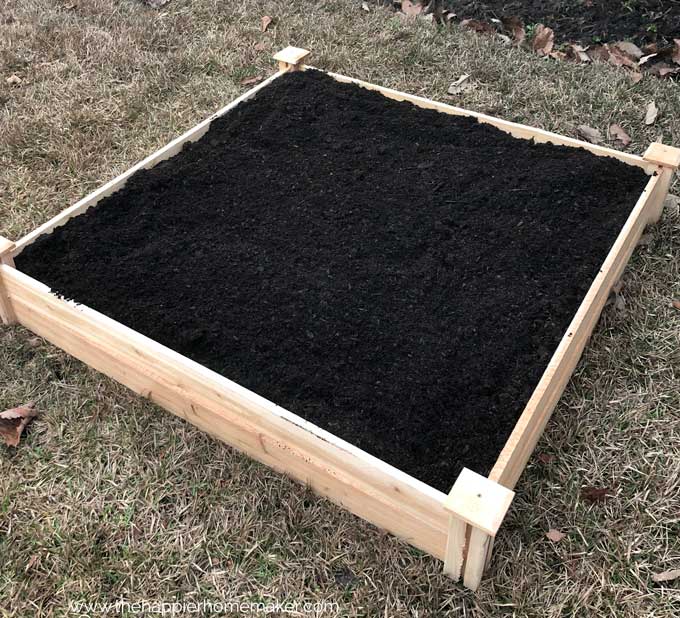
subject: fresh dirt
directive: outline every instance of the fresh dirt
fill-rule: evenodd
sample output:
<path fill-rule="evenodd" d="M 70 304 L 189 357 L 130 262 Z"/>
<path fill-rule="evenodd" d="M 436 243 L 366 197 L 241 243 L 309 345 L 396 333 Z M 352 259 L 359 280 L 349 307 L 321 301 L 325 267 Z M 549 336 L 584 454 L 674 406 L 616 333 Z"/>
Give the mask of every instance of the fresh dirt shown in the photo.
<path fill-rule="evenodd" d="M 443 0 L 443 5 L 456 13 L 457 18 L 463 19 L 472 18 L 489 20 L 518 16 L 526 25 L 542 23 L 553 29 L 559 41 L 574 41 L 583 43 L 628 40 L 641 44 L 656 42 L 665 44 L 680 36 L 680 3 L 667 0 L 558 0 L 520 0 L 509 2 L 498 0 Z"/>
<path fill-rule="evenodd" d="M 212 124 L 209 132 L 179 155 L 133 177 L 123 189 L 26 249 L 17 259 L 17 266 L 61 293 L 98 310 L 213 369 L 442 490 L 448 490 L 462 466 L 488 472 L 647 179 L 641 170 L 582 151 L 518 140 L 476 121 L 422 110 L 312 72 L 283 76 L 256 97 Z"/>

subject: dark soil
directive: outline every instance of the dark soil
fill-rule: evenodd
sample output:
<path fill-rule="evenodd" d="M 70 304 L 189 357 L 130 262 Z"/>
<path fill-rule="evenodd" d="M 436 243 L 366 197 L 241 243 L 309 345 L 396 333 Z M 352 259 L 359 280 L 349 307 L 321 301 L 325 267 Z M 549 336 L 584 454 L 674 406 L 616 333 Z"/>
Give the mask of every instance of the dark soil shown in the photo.
<path fill-rule="evenodd" d="M 443 0 L 443 6 L 455 12 L 458 19 L 475 18 L 487 21 L 513 16 L 521 17 L 526 26 L 541 23 L 554 29 L 558 40 L 562 42 L 571 41 L 585 43 L 610 42 L 628 40 L 641 44 L 656 42 L 665 44 L 680 36 L 680 0 L 518 0 L 514 1 L 494 0 Z"/>
<path fill-rule="evenodd" d="M 17 259 L 18 267 L 66 296 L 86 304 L 209 367 L 441 490 L 448 490 L 462 466 L 488 473 L 647 179 L 639 169 L 583 151 L 519 140 L 472 120 L 419 109 L 311 71 L 284 76 L 251 100 L 213 123 L 208 134 L 174 158 L 135 175 L 122 190 L 29 247 Z"/>

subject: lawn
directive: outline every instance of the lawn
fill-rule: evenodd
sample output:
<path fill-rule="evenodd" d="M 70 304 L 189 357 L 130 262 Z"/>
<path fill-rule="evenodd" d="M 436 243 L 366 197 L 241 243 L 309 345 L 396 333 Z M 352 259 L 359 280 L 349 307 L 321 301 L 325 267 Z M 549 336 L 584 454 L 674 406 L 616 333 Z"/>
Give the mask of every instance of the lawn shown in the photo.
<path fill-rule="evenodd" d="M 657 584 L 652 575 L 680 567 L 678 496 L 680 488 L 680 392 L 678 388 L 680 313 L 670 302 L 680 296 L 680 215 L 672 206 L 644 239 L 623 278 L 619 299 L 608 306 L 574 377 L 516 490 L 518 494 L 494 547 L 495 559 L 477 595 L 441 575 L 441 564 L 169 415 L 19 327 L 0 327 L 0 410 L 34 399 L 42 412 L 17 450 L 0 447 L 0 617 L 77 615 L 68 604 L 80 601 L 187 601 L 299 602 L 299 615 L 418 617 L 425 616 L 676 617 L 680 603 L 679 581 Z M 582 124 L 606 132 L 612 122 L 621 125 L 633 139 L 627 150 L 640 153 L 654 139 L 680 146 L 680 90 L 676 83 L 648 76 L 633 84 L 625 70 L 607 65 L 557 62 L 457 28 L 439 29 L 422 18 L 405 20 L 383 9 L 348 0 L 233 2 L 175 0 L 157 11 L 134 1 L 7 0 L 0 9 L 0 234 L 15 240 L 245 91 L 244 79 L 273 73 L 272 53 L 291 43 L 313 50 L 312 65 L 573 136 Z M 449 84 L 465 73 L 473 85 L 454 96 L 447 95 Z M 652 100 L 661 111 L 653 124 L 644 124 L 646 109 Z M 567 535 L 557 543 L 545 537 L 551 528 Z M 593 500 L 592 488 L 609 490 L 604 500 Z M 263 14 L 275 18 L 265 33 L 260 31 Z"/>

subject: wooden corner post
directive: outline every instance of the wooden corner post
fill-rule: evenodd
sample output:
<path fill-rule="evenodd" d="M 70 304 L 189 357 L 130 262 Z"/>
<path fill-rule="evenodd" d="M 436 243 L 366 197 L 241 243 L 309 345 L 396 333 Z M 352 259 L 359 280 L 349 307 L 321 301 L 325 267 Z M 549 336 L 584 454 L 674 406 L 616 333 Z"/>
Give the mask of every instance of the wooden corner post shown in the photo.
<path fill-rule="evenodd" d="M 301 63 L 310 53 L 310 51 L 300 48 L 289 46 L 273 56 L 274 60 L 278 61 L 279 71 L 295 71 L 300 70 L 305 66 Z"/>
<path fill-rule="evenodd" d="M 445 508 L 450 514 L 448 536 L 443 571 L 457 581 L 463 575 L 464 586 L 476 591 L 480 583 L 484 569 L 490 557 L 493 541 L 511 503 L 514 497 L 514 492 L 491 480 L 464 467 L 444 503 Z"/>
<path fill-rule="evenodd" d="M 662 213 L 665 198 L 670 187 L 673 175 L 680 165 L 680 148 L 669 146 L 654 141 L 647 149 L 643 156 L 643 159 L 659 166 L 657 172 L 661 177 L 662 189 L 659 194 L 662 196 L 654 205 L 650 212 L 649 223 L 653 223 L 659 220 Z"/>
<path fill-rule="evenodd" d="M 12 324 L 16 322 L 16 319 L 3 279 L 2 273 L 0 269 L 0 319 L 3 324 Z M 14 268 L 13 253 L 15 249 L 15 243 L 1 236 L 0 237 L 0 265 L 4 270 L 4 266 Z"/>

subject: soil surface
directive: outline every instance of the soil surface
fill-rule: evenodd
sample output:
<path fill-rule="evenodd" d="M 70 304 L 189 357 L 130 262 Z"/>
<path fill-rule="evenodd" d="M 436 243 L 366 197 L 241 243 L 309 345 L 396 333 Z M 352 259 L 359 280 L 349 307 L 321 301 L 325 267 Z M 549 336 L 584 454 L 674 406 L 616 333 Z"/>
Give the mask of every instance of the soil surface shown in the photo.
<path fill-rule="evenodd" d="M 670 43 L 675 38 L 680 38 L 680 2 L 673 0 L 521 0 L 514 1 L 493 0 L 443 0 L 443 6 L 455 12 L 459 19 L 475 18 L 487 21 L 518 15 L 526 25 L 541 23 L 554 29 L 558 40 L 562 42 L 571 41 L 589 43 L 630 40 L 640 44 L 655 42 Z"/>
<path fill-rule="evenodd" d="M 17 266 L 67 297 L 80 301 L 215 370 L 441 490 L 448 491 L 462 466 L 488 473 L 647 179 L 641 170 L 579 150 L 518 140 L 473 120 L 419 109 L 311 71 L 283 76 L 253 99 L 212 123 L 208 133 L 177 156 L 131 178 L 123 189 L 26 249 L 17 259 Z"/>

